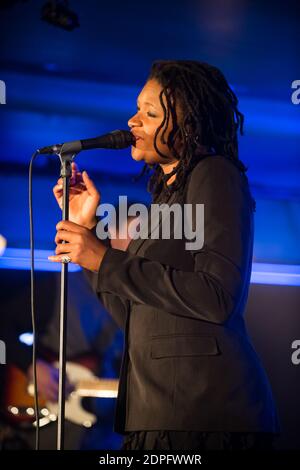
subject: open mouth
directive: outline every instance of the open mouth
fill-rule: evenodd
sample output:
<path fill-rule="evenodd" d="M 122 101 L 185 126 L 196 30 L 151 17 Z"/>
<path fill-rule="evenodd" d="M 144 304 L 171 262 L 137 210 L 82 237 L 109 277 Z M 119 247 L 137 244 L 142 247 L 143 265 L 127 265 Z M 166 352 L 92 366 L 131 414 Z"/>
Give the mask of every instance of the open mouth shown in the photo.
<path fill-rule="evenodd" d="M 134 135 L 135 139 L 135 141 L 133 145 L 134 145 L 135 147 L 138 142 L 143 140 L 141 137 L 137 136 Z"/>

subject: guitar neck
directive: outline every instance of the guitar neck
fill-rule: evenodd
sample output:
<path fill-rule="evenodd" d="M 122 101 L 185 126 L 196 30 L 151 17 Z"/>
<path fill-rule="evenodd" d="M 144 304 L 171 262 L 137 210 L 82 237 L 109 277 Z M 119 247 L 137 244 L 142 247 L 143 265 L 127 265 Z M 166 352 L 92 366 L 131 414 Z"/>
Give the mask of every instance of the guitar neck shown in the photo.
<path fill-rule="evenodd" d="M 119 382 L 118 379 L 91 379 L 87 380 L 80 380 L 77 382 L 75 390 L 78 395 L 84 397 L 113 398 L 117 397 L 118 393 L 118 386 Z"/>

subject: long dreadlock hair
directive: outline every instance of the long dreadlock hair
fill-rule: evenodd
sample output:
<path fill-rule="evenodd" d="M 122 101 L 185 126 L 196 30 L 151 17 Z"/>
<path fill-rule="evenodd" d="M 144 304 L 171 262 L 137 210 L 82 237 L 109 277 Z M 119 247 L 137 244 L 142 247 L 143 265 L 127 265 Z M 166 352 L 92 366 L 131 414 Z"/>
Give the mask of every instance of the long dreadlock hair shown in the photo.
<path fill-rule="evenodd" d="M 161 85 L 160 102 L 164 111 L 164 119 L 155 133 L 154 144 L 155 149 L 160 156 L 168 158 L 157 148 L 157 140 L 158 134 L 162 129 L 161 142 L 166 143 L 174 156 L 179 162 L 172 172 L 165 176 L 159 164 L 145 164 L 138 178 L 154 170 L 148 181 L 147 189 L 152 195 L 154 201 L 163 189 L 170 191 L 166 181 L 176 172 L 176 179 L 172 186 L 172 191 L 182 189 L 188 174 L 199 160 L 213 154 L 222 155 L 230 160 L 244 173 L 248 170 L 239 159 L 238 152 L 238 132 L 243 133 L 244 116 L 237 108 L 238 100 L 221 71 L 217 68 L 204 62 L 182 60 L 174 61 L 168 60 L 166 61 L 155 61 L 152 65 L 148 79 L 154 79 Z M 166 142 L 165 135 L 171 118 L 173 126 Z M 175 107 L 178 102 L 182 115 L 182 119 L 178 119 Z M 176 144 L 180 138 L 181 148 L 180 155 L 176 150 Z M 167 105 L 163 102 L 164 95 Z"/>

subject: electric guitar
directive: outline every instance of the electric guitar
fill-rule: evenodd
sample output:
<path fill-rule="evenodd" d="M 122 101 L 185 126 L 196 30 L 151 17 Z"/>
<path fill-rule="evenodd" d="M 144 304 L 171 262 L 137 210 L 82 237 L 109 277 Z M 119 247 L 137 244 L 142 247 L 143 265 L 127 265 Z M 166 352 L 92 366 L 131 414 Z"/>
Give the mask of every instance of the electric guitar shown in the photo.
<path fill-rule="evenodd" d="M 91 427 L 96 421 L 97 417 L 83 408 L 81 401 L 82 397 L 116 398 L 118 393 L 118 379 L 104 379 L 98 378 L 85 366 L 72 362 L 67 362 L 66 369 L 68 378 L 74 389 L 65 401 L 65 418 L 73 423 L 87 427 Z M 19 425 L 23 427 L 31 427 L 35 424 L 33 390 L 33 384 L 28 385 L 28 381 L 25 373 L 15 366 L 11 365 L 7 365 L 6 386 L 4 392 L 2 411 L 5 416 L 11 423 Z M 39 406 L 40 410 L 39 425 L 43 426 L 57 419 L 58 409 L 58 404 L 47 401 L 39 397 Z M 53 365 L 58 367 L 57 362 Z"/>

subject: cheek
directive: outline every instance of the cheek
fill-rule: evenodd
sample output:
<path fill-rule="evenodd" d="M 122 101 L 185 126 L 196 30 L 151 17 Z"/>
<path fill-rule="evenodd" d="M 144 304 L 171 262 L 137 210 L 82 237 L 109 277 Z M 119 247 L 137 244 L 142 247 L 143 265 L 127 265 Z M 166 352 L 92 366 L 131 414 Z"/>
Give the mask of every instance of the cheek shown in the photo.
<path fill-rule="evenodd" d="M 144 129 L 144 136 L 145 138 L 144 143 L 148 145 L 152 145 L 152 147 L 154 143 L 154 139 L 157 128 L 159 124 L 157 123 L 146 123 L 148 124 L 144 124 L 143 131 Z"/>
<path fill-rule="evenodd" d="M 155 150 L 154 149 L 154 142 L 156 131 L 160 124 L 156 122 L 155 124 L 149 124 L 144 126 L 145 135 L 145 139 L 142 143 L 147 146 L 147 148 Z M 168 153 L 169 151 L 167 144 L 163 144 L 161 141 L 161 137 L 163 132 L 163 129 L 161 129 L 156 139 L 156 144 L 160 151 L 164 153 Z M 167 130 L 164 136 L 164 140 L 167 141 L 167 140 L 170 130 Z"/>
<path fill-rule="evenodd" d="M 136 146 L 132 146 L 131 154 L 133 159 L 138 160 L 146 159 L 148 163 L 152 162 L 156 162 L 162 158 L 156 151 L 154 145 L 154 139 L 156 131 L 159 126 L 161 122 L 160 120 L 154 122 L 152 121 L 143 123 L 143 132 L 144 140 L 138 140 Z M 167 156 L 173 157 L 168 147 L 167 144 L 162 144 L 160 140 L 163 130 L 160 130 L 156 140 L 156 144 L 160 152 Z M 169 128 L 165 134 L 165 140 L 167 140 L 170 131 Z"/>

